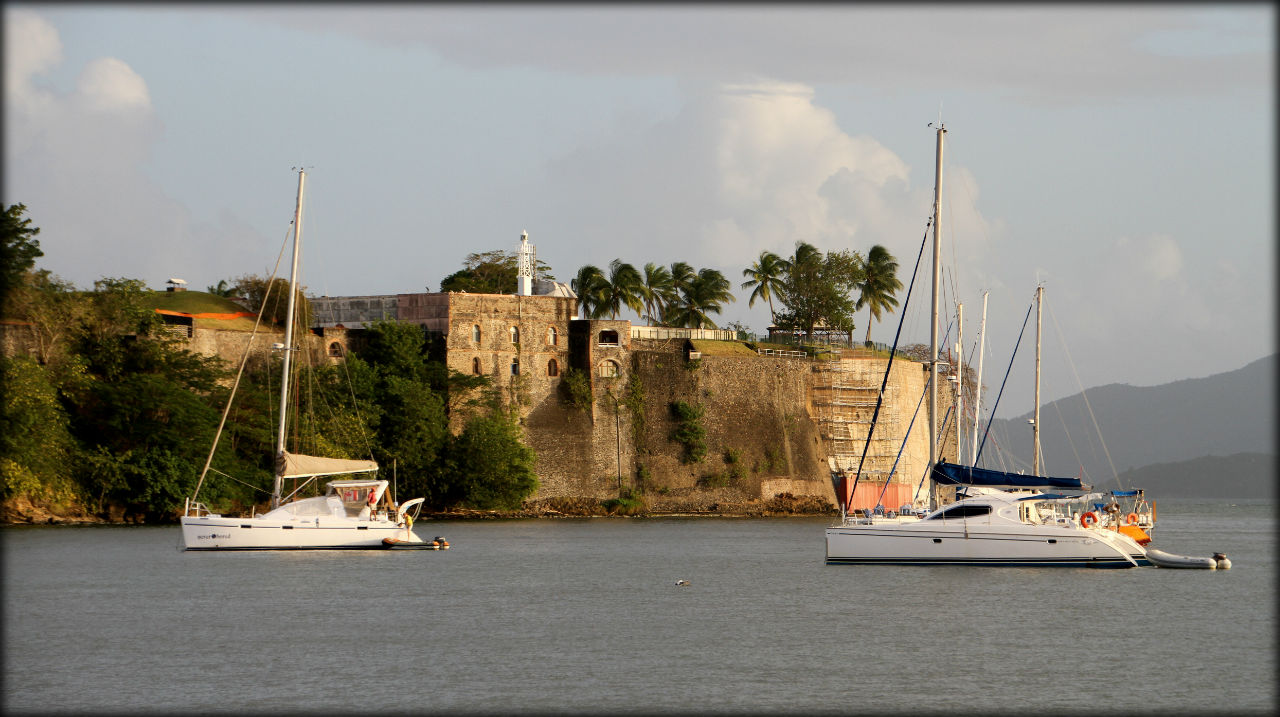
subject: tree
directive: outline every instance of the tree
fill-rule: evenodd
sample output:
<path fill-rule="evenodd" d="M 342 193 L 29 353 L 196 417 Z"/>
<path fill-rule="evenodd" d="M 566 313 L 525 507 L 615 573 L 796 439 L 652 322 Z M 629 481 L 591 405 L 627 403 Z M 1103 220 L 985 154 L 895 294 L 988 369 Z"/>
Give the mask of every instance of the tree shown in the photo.
<path fill-rule="evenodd" d="M 815 326 L 822 326 L 828 330 L 851 332 L 854 327 L 853 320 L 854 302 L 850 294 L 860 282 L 862 260 L 860 254 L 846 250 L 828 252 L 825 256 L 814 246 L 805 242 L 798 242 L 795 254 L 788 261 L 789 267 L 779 297 L 785 309 L 776 316 L 778 327 L 804 331 L 805 337 L 811 340 Z"/>
<path fill-rule="evenodd" d="M 669 294 L 663 304 L 662 325 L 671 326 L 681 326 L 685 325 L 678 318 L 682 313 L 680 307 L 681 299 L 689 290 L 696 274 L 690 264 L 683 262 L 675 262 L 670 265 L 671 282 Z"/>
<path fill-rule="evenodd" d="M 715 322 L 711 320 L 710 314 L 720 314 L 723 303 L 735 301 L 730 282 L 717 270 L 704 268 L 691 278 L 679 299 L 672 318 L 674 325 L 692 328 L 716 328 Z"/>
<path fill-rule="evenodd" d="M 233 284 L 229 284 L 226 279 L 222 279 L 215 285 L 211 285 L 206 288 L 206 292 L 216 296 L 228 298 L 234 295 L 235 287 Z"/>
<path fill-rule="evenodd" d="M 494 410 L 489 413 L 472 417 L 459 435 L 449 441 L 447 471 L 456 501 L 478 509 L 518 509 L 524 499 L 537 491 L 538 481 L 534 469 L 536 457 L 532 449 L 524 444 L 516 417 L 501 410 Z"/>
<path fill-rule="evenodd" d="M 584 319 L 592 319 L 599 318 L 606 309 L 606 299 L 609 286 L 609 282 L 598 267 L 589 264 L 581 267 L 571 283 L 571 287 L 577 295 Z"/>
<path fill-rule="evenodd" d="M 36 259 L 43 256 L 39 243 L 34 237 L 39 234 L 40 229 L 31 225 L 31 219 L 22 217 L 26 210 L 26 206 L 20 203 L 9 206 L 0 217 L 0 317 L 8 317 L 10 293 L 20 285 L 26 272 L 34 267 Z"/>
<path fill-rule="evenodd" d="M 649 325 L 653 325 L 655 318 L 655 311 L 660 314 L 668 302 L 673 289 L 671 271 L 666 267 L 649 262 L 644 267 L 640 292 L 645 308 L 645 320 Z"/>
<path fill-rule="evenodd" d="M 616 320 L 621 307 L 625 305 L 633 310 L 638 314 L 643 311 L 642 294 L 642 285 L 643 281 L 640 275 L 631 264 L 624 263 L 619 259 L 615 259 L 610 263 L 607 281 L 608 285 L 604 297 L 604 306 L 611 314 L 611 318 Z"/>
<path fill-rule="evenodd" d="M 866 340 L 869 344 L 872 321 L 879 321 L 883 309 L 896 307 L 899 302 L 893 295 L 903 286 L 896 276 L 898 262 L 884 246 L 876 244 L 871 248 L 865 260 L 861 263 L 862 273 L 861 280 L 857 287 L 860 291 L 860 297 L 855 305 L 855 309 L 860 309 L 864 306 L 868 307 L 869 315 Z"/>
<path fill-rule="evenodd" d="M 287 321 L 289 281 L 279 277 L 271 279 L 258 275 L 248 274 L 235 278 L 234 292 L 247 298 L 252 311 L 259 312 L 263 318 L 281 326 Z M 310 327 L 312 314 L 310 304 L 304 294 L 305 286 L 299 286 L 295 300 L 295 308 L 297 319 L 296 327 Z"/>
<path fill-rule="evenodd" d="M 441 281 L 440 292 L 457 291 L 471 293 L 494 294 L 511 294 L 516 292 L 519 256 L 517 250 L 492 250 L 487 252 L 467 254 L 463 269 L 453 273 Z M 543 279 L 554 280 L 550 267 L 541 261 L 537 261 L 536 274 Z"/>
<path fill-rule="evenodd" d="M 752 267 L 743 270 L 743 276 L 750 279 L 741 284 L 741 289 L 754 288 L 749 298 L 749 307 L 753 306 L 756 299 L 760 298 L 768 302 L 772 321 L 776 322 L 776 315 L 773 305 L 773 298 L 782 288 L 784 279 L 789 266 L 788 262 L 770 251 L 764 250 Z"/>

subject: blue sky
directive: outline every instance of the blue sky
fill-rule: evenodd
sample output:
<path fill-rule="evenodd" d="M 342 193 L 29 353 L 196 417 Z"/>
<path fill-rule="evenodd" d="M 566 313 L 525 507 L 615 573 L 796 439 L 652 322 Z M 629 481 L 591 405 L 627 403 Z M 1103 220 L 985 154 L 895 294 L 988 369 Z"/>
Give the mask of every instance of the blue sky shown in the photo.
<path fill-rule="evenodd" d="M 1036 5 L 606 6 L 6 4 L 4 198 L 27 204 L 46 255 L 39 265 L 85 288 L 103 276 L 141 278 L 157 289 L 173 276 L 198 289 L 241 274 L 269 272 L 289 227 L 299 164 L 309 167 L 303 282 L 313 294 L 344 295 L 434 291 L 470 252 L 515 248 L 523 229 L 562 281 L 584 263 L 681 261 L 719 269 L 736 282 L 762 249 L 788 255 L 800 239 L 825 249 L 889 247 L 909 275 L 932 201 L 935 120 L 948 126 L 943 230 L 949 292 L 965 303 L 966 345 L 976 336 L 983 290 L 989 292 L 986 384 L 996 388 L 1038 280 L 1047 287 L 1045 401 L 1108 382 L 1148 385 L 1231 370 L 1274 351 L 1274 9 L 1266 5 Z M 1023 346 L 999 414 L 1030 410 L 1032 345 Z M 742 291 L 720 318 L 764 331 L 769 311 Z M 905 340 L 927 341 L 927 291 L 913 298 Z M 891 342 L 897 315 L 873 325 L 872 339 Z"/>

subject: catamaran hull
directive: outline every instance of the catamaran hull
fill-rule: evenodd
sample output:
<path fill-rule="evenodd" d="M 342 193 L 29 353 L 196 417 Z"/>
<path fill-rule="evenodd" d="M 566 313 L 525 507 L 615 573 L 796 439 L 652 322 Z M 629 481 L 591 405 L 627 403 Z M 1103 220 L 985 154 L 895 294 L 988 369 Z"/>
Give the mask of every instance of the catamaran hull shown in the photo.
<path fill-rule="evenodd" d="M 326 524 L 326 520 L 300 520 L 286 522 L 259 518 L 239 519 L 200 516 L 180 518 L 185 550 L 288 550 L 311 549 L 386 549 L 383 538 L 392 538 L 402 542 L 421 543 L 421 538 L 403 527 L 387 521 L 363 521 L 359 524 L 352 522 L 342 525 Z"/>
<path fill-rule="evenodd" d="M 827 564 L 910 565 L 1125 568 L 1150 565 L 1143 549 L 1135 543 L 1128 545 L 1112 536 L 1098 536 L 1096 531 L 1063 529 L 1022 534 L 1010 532 L 986 532 L 972 528 L 919 529 L 896 526 L 882 528 L 872 525 L 834 526 L 827 529 Z"/>

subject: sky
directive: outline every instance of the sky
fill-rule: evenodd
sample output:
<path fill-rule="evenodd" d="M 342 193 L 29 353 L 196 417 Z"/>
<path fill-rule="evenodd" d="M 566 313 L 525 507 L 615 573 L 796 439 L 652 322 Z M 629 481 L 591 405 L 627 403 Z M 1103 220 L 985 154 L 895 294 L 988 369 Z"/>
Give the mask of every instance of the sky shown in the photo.
<path fill-rule="evenodd" d="M 558 280 L 568 281 L 583 264 L 684 262 L 719 270 L 737 286 L 762 250 L 789 257 L 800 240 L 826 250 L 888 248 L 908 284 L 932 209 L 937 122 L 946 125 L 941 236 L 944 322 L 963 303 L 962 341 L 972 362 L 987 293 L 983 381 L 993 402 L 1038 285 L 1044 285 L 1042 401 L 1112 382 L 1147 386 L 1233 370 L 1275 351 L 1275 8 L 1268 4 L 796 5 L 102 4 L 4 4 L 4 203 L 25 203 L 45 255 L 36 264 L 85 289 L 103 277 L 136 278 L 159 290 L 174 276 L 195 290 L 246 274 L 270 274 L 289 234 L 300 166 L 308 168 L 302 282 L 313 296 L 431 292 L 473 252 L 517 248 L 523 230 Z M 891 344 L 903 313 L 902 343 L 928 343 L 929 249 L 908 308 L 872 323 L 872 340 Z M 1020 415 L 1033 406 L 1035 315 L 1017 351 L 997 416 Z M 742 290 L 716 319 L 763 332 L 771 321 L 767 305 Z M 855 317 L 855 337 L 866 335 L 866 311 Z"/>

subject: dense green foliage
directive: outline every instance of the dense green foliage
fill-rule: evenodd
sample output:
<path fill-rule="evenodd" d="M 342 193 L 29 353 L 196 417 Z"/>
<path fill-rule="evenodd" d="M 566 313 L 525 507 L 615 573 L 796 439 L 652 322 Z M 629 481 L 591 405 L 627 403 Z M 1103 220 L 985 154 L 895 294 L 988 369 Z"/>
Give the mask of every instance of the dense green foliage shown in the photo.
<path fill-rule="evenodd" d="M 820 326 L 829 331 L 848 333 L 854 329 L 853 315 L 855 304 L 852 294 L 862 279 L 862 258 L 859 253 L 845 250 L 823 253 L 814 246 L 804 242 L 798 242 L 795 254 L 788 260 L 786 275 L 778 294 L 785 309 L 777 313 L 775 322 L 778 327 L 803 331 L 806 337 L 812 337 L 815 327 Z"/>
<path fill-rule="evenodd" d="M 687 463 L 698 463 L 705 457 L 707 450 L 705 428 L 701 422 L 705 409 L 701 404 L 690 404 L 683 401 L 676 401 L 671 404 L 672 411 L 677 423 L 671 438 L 684 446 L 682 462 Z"/>
<path fill-rule="evenodd" d="M 235 371 L 216 358 L 193 354 L 167 332 L 155 309 L 157 298 L 140 280 L 105 278 L 85 292 L 26 262 L 8 302 L 6 317 L 30 322 L 37 349 L 32 356 L 0 359 L 0 499 L 24 496 L 34 502 L 102 513 L 115 509 L 148 521 L 172 520 L 195 491 L 207 459 L 211 469 L 199 486 L 198 499 L 218 512 L 235 513 L 266 502 L 271 484 L 277 419 L 280 357 L 261 358 L 248 362 L 215 453 L 209 454 Z M 364 345 L 339 365 L 300 365 L 290 413 L 289 451 L 379 461 L 384 479 L 395 478 L 400 499 L 424 496 L 429 507 L 515 508 L 537 489 L 533 451 L 523 444 L 518 422 L 491 395 L 486 378 L 461 375 L 434 358 L 420 326 L 381 321 L 366 332 Z M 449 435 L 449 409 L 469 404 L 472 409 L 458 436 Z M 240 279 L 236 287 L 283 294 L 288 284 Z M 38 231 L 15 219 L 16 231 L 28 237 Z"/>

